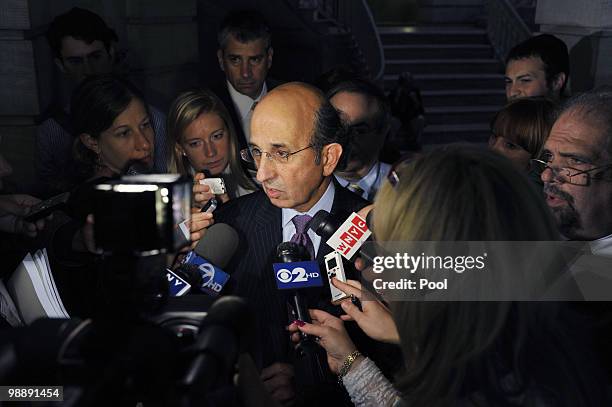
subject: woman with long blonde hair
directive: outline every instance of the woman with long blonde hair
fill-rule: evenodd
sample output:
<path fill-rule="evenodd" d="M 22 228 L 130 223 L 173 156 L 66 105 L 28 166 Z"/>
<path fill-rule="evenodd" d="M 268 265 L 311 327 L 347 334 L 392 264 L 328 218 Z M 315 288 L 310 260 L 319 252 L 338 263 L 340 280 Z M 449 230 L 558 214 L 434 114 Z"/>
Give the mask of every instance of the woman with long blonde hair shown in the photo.
<path fill-rule="evenodd" d="M 346 313 L 340 319 L 320 310 L 311 310 L 312 324 L 296 321 L 288 330 L 317 336 L 327 353 L 330 369 L 338 375 L 356 406 L 574 406 L 609 405 L 603 375 L 586 345 L 586 331 L 565 304 L 546 302 L 451 300 L 439 296 L 437 301 L 417 299 L 382 302 L 367 293 L 356 280 L 345 284 L 333 278 L 332 283 L 343 292 L 362 298 L 360 309 L 349 300 L 340 304 Z M 529 242 L 558 240 L 558 233 L 553 220 L 535 187 L 510 161 L 481 149 L 451 146 L 428 153 L 393 168 L 374 201 L 373 234 L 378 242 L 428 242 L 443 247 L 445 241 L 525 241 Z M 398 344 L 402 351 L 404 368 L 393 384 L 387 380 L 373 362 L 358 351 L 343 325 L 343 320 L 354 320 L 367 335 L 376 340 Z M 471 280 L 476 289 L 500 291 L 497 269 L 486 269 Z M 523 252 L 514 252 L 509 262 L 511 278 L 520 278 L 526 274 L 540 278 L 542 264 L 513 268 Z M 448 287 L 468 277 L 450 271 Z M 407 271 L 402 276 L 412 276 Z"/>
<path fill-rule="evenodd" d="M 207 171 L 213 176 L 224 178 L 227 190 L 227 198 L 235 198 L 250 193 L 257 189 L 256 185 L 242 166 L 240 161 L 236 134 L 233 123 L 227 110 L 219 98 L 212 91 L 205 89 L 192 89 L 182 93 L 172 102 L 167 121 L 168 144 L 170 153 L 168 165 L 169 172 L 176 172 L 184 174 L 194 174 Z"/>

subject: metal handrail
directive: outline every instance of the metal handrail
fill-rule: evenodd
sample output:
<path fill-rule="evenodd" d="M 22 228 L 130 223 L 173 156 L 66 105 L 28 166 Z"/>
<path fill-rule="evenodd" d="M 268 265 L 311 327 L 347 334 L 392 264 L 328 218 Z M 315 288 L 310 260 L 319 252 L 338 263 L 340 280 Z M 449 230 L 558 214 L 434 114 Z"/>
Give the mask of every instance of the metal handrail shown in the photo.
<path fill-rule="evenodd" d="M 302 6 L 307 4 L 315 10 L 317 14 L 323 17 L 334 24 L 344 32 L 351 33 L 353 36 L 366 61 L 367 66 L 372 75 L 374 81 L 379 81 L 383 78 L 385 64 L 383 48 L 375 22 L 369 6 L 366 0 L 357 1 L 355 0 L 299 0 Z"/>
<path fill-rule="evenodd" d="M 485 0 L 485 5 L 487 13 L 487 33 L 492 44 L 499 59 L 505 62 L 507 56 L 511 49 L 517 44 L 525 40 L 531 36 L 531 31 L 511 3 L 507 0 Z"/>
<path fill-rule="evenodd" d="M 361 0 L 362 6 L 359 10 L 363 10 L 360 16 L 366 24 L 361 24 L 357 21 L 353 21 L 352 27 L 359 27 L 359 29 L 350 30 L 354 33 L 356 40 L 361 47 L 367 59 L 369 68 L 372 73 L 374 81 L 382 80 L 384 73 L 385 61 L 383 48 L 379 33 L 373 16 L 370 8 L 366 0 Z M 346 2 L 351 0 L 343 0 Z"/>

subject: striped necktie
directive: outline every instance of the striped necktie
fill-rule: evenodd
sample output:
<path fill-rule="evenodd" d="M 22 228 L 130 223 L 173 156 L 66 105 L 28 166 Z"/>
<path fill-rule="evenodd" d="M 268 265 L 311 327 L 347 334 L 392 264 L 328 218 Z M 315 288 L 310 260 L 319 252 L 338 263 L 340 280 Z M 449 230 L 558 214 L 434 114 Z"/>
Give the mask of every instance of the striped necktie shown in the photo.
<path fill-rule="evenodd" d="M 355 183 L 352 183 L 347 186 L 347 187 L 350 191 L 358 195 L 363 197 L 363 195 L 365 191 L 359 185 Z"/>

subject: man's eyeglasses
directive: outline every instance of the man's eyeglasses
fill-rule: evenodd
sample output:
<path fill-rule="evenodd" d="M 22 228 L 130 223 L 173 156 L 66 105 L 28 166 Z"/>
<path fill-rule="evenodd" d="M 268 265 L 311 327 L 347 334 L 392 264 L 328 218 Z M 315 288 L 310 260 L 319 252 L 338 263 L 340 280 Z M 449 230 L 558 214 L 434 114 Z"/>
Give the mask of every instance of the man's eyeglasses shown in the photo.
<path fill-rule="evenodd" d="M 530 164 L 531 170 L 540 176 L 546 169 L 550 169 L 554 177 L 561 182 L 579 186 L 589 186 L 592 179 L 601 179 L 606 170 L 612 167 L 612 163 L 585 170 L 580 170 L 569 167 L 556 167 L 550 166 L 548 162 L 541 159 L 531 159 Z M 595 171 L 600 171 L 597 173 L 592 174 Z"/>
<path fill-rule="evenodd" d="M 314 146 L 309 145 L 294 152 L 289 152 L 281 150 L 277 150 L 272 152 L 267 152 L 260 149 L 256 147 L 248 148 L 240 150 L 240 155 L 243 160 L 249 163 L 254 163 L 255 165 L 259 165 L 262 156 L 265 155 L 268 160 L 283 164 L 287 163 L 291 156 Z"/>

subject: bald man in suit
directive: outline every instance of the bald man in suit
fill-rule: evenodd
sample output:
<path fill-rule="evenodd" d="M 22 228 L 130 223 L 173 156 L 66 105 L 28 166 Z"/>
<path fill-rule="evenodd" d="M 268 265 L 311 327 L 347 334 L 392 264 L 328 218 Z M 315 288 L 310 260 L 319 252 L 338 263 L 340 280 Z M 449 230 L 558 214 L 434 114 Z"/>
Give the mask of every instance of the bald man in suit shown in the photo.
<path fill-rule="evenodd" d="M 294 82 L 279 86 L 266 95 L 255 109 L 252 120 L 249 147 L 240 154 L 257 166 L 257 180 L 262 184 L 262 190 L 231 201 L 215 214 L 216 221 L 230 224 L 238 231 L 240 242 L 237 253 L 228 267 L 233 283 L 230 293 L 246 297 L 256 314 L 257 331 L 252 338 L 261 349 L 254 356 L 255 362 L 262 371 L 262 379 L 273 397 L 282 402 L 293 399 L 292 381 L 293 369 L 290 363 L 292 348 L 286 328 L 289 322 L 286 302 L 278 291 L 272 266 L 278 244 L 300 237 L 312 251 L 312 257 L 320 261 L 332 250 L 313 232 L 302 230 L 304 224 L 320 209 L 345 217 L 367 205 L 367 201 L 345 189 L 333 179 L 333 171 L 345 164 L 343 152 L 348 143 L 348 135 L 337 112 L 319 90 L 306 84 Z M 330 297 L 328 286 L 319 289 L 319 303 L 329 305 Z"/>

